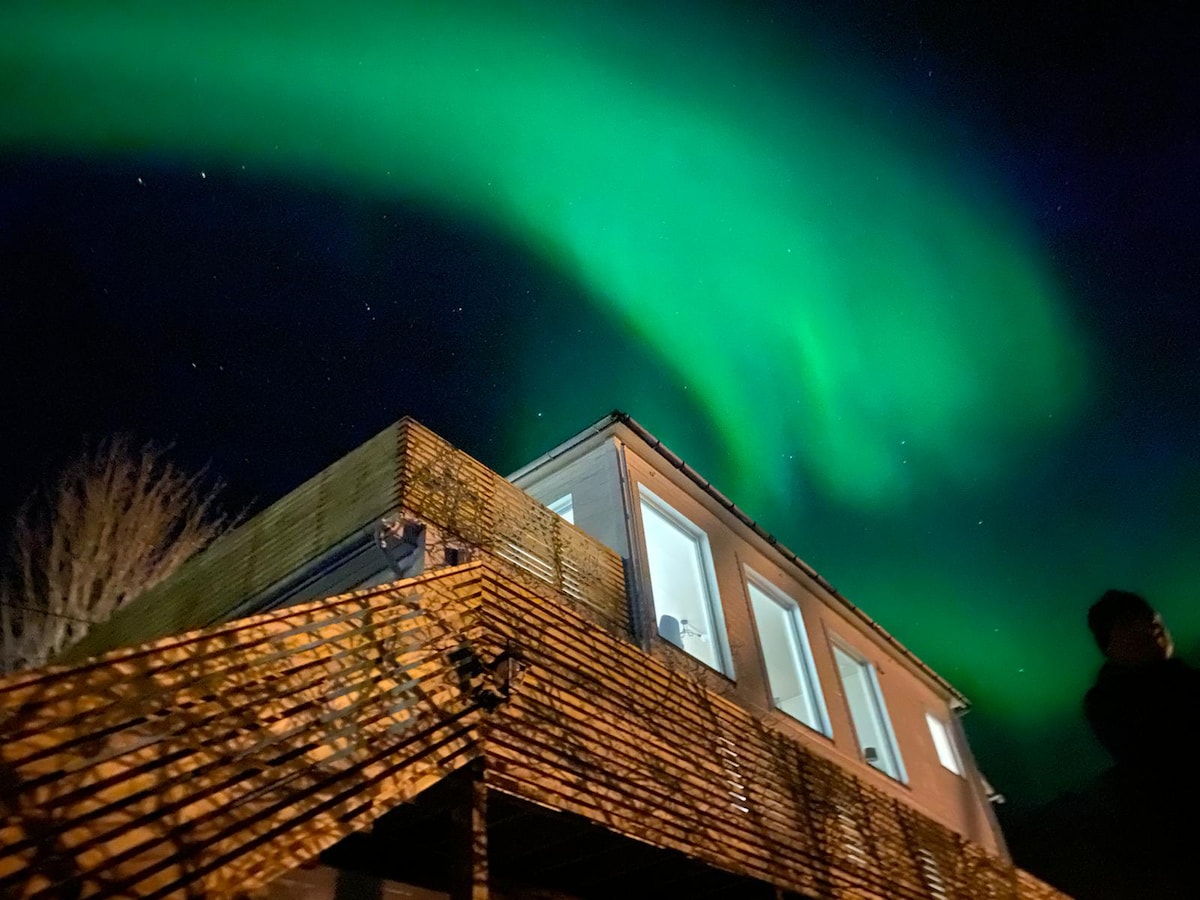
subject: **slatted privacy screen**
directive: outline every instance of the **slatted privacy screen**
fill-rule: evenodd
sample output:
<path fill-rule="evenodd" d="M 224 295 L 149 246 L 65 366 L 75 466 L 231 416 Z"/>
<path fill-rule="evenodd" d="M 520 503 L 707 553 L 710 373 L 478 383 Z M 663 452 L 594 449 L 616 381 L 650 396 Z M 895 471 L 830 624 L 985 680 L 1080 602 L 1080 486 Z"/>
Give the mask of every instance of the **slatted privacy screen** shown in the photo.
<path fill-rule="evenodd" d="M 619 631 L 629 626 L 621 560 L 615 554 L 486 467 L 410 419 L 403 418 L 216 542 L 164 583 L 145 594 L 90 633 L 64 656 L 65 661 L 79 661 L 119 646 L 128 646 L 225 620 L 248 599 L 263 594 L 358 531 L 403 506 L 411 515 L 435 524 L 467 543 L 485 548 L 529 572 L 600 615 Z"/>
<path fill-rule="evenodd" d="M 562 605 L 548 606 L 513 581 L 487 576 L 481 618 L 502 641 L 518 647 L 530 667 L 519 688 L 488 722 L 485 732 L 486 779 L 496 788 L 553 808 L 570 810 L 619 832 L 813 897 L 904 898 L 959 897 L 1044 898 L 1061 896 L 1035 880 L 1019 882 L 1012 866 L 965 842 L 954 833 L 765 725 L 731 702 Z M 939 867 L 935 881 L 930 859 Z"/>
<path fill-rule="evenodd" d="M 5 814 L 0 827 L 0 896 L 55 898 L 74 895 L 105 897 L 230 896 L 268 883 L 477 756 L 482 711 L 446 652 L 466 645 L 485 655 L 490 645 L 474 617 L 481 598 L 473 567 L 410 580 L 392 589 L 303 605 L 112 655 L 79 668 L 46 670 L 0 682 L 0 772 Z"/>
<path fill-rule="evenodd" d="M 311 860 L 324 848 L 473 758 L 484 758 L 484 778 L 494 789 L 587 818 L 622 834 L 815 898 L 1049 900 L 1062 896 L 761 722 L 681 669 L 646 654 L 527 574 L 482 560 L 336 600 L 307 604 L 114 654 L 83 667 L 28 674 L 0 684 L 0 702 L 7 713 L 0 732 L 5 817 L 0 828 L 0 895 L 56 897 L 75 884 L 94 896 L 167 896 L 188 886 L 225 897 Z M 521 676 L 510 682 L 457 665 L 463 651 L 484 662 L 512 650 L 520 660 Z"/>
<path fill-rule="evenodd" d="M 523 569 L 589 609 L 619 633 L 627 633 L 629 623 L 623 565 L 615 553 L 547 508 L 520 489 L 416 423 L 405 422 L 405 454 L 401 477 L 403 506 L 421 517 Z"/>

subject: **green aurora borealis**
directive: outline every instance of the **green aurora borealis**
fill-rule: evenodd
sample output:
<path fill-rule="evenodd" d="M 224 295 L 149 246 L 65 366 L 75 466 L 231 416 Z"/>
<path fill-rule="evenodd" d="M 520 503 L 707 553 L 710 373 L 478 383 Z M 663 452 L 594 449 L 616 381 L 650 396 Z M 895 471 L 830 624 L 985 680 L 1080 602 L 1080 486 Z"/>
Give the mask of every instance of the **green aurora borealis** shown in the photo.
<path fill-rule="evenodd" d="M 525 2 L 502 14 L 487 4 L 309 3 L 78 3 L 9 2 L 0 14 L 0 149 L 112 159 L 152 157 L 431 207 L 493 231 L 578 282 L 597 307 L 658 359 L 707 420 L 701 424 L 665 390 L 615 398 L 604 367 L 620 368 L 620 347 L 580 349 L 592 369 L 574 380 L 531 355 L 522 384 L 559 383 L 525 404 L 543 411 L 543 422 L 510 440 L 515 463 L 619 404 L 645 424 L 976 700 L 981 761 L 997 782 L 1039 764 L 1040 728 L 1073 715 L 1095 661 L 1075 607 L 1037 620 L 1059 590 L 1085 601 L 1092 588 L 1089 554 L 1074 554 L 1056 569 L 1044 542 L 1078 534 L 1066 520 L 1031 535 L 1027 520 L 1047 510 L 1004 505 L 1056 471 L 1045 461 L 1089 408 L 1094 369 L 1059 275 L 1000 178 L 959 127 L 817 46 L 798 46 L 745 19 L 575 9 L 575 4 Z M 1033 773 L 1031 783 L 1059 788 L 1071 776 Z"/>
<path fill-rule="evenodd" d="M 694 34 L 668 69 L 627 29 L 538 6 L 512 21 L 444 5 L 412 14 L 385 3 L 346 8 L 313 3 L 260 19 L 241 4 L 215 4 L 190 17 L 161 4 L 145 4 L 137 14 L 82 2 L 50 19 L 35 4 L 7 28 L 5 59 L 25 68 L 9 82 L 26 88 L 7 100 L 4 139 L 118 153 L 151 149 L 351 182 L 357 189 L 408 195 L 487 221 L 573 273 L 666 359 L 710 413 L 737 466 L 758 472 L 738 493 L 769 491 L 783 473 L 762 467 L 796 447 L 814 478 L 854 503 L 885 503 L 912 490 L 899 442 L 918 435 L 923 450 L 949 478 L 973 477 L 1003 462 L 993 450 L 1012 434 L 1043 432 L 1047 415 L 1072 407 L 1081 369 L 1051 278 L 994 195 L 964 196 L 920 142 L 846 114 L 847 100 L 804 89 L 804 75 L 720 54 L 713 34 Z"/>

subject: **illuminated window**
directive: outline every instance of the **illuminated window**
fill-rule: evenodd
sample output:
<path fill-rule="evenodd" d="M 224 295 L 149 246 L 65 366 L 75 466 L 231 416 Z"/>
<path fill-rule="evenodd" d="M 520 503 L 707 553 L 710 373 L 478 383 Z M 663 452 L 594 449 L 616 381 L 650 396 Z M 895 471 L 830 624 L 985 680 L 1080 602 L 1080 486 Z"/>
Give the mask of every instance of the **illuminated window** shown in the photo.
<path fill-rule="evenodd" d="M 657 628 L 659 635 L 708 665 L 732 676 L 732 668 L 724 645 L 721 612 L 708 540 L 704 532 L 651 493 L 642 488 L 640 506 Z"/>
<path fill-rule="evenodd" d="M 775 707 L 787 713 L 810 727 L 827 735 L 831 732 L 801 613 L 795 602 L 748 572 L 747 585 Z"/>
<path fill-rule="evenodd" d="M 926 719 L 940 763 L 947 769 L 958 775 L 962 775 L 962 767 L 947 723 L 927 711 Z"/>
<path fill-rule="evenodd" d="M 547 506 L 553 512 L 557 514 L 570 523 L 574 525 L 573 495 L 570 492 Z"/>
<path fill-rule="evenodd" d="M 859 746 L 863 757 L 870 765 L 897 780 L 905 781 L 905 774 L 880 691 L 874 666 L 841 647 L 834 644 L 833 651 Z"/>

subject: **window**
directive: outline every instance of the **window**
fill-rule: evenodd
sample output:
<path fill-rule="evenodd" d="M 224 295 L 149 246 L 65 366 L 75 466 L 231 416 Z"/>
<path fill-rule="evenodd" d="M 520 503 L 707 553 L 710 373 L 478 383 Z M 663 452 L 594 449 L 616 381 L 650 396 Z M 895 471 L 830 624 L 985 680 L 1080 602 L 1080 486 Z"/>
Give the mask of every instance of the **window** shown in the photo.
<path fill-rule="evenodd" d="M 657 627 L 659 635 L 708 665 L 732 676 L 724 643 L 722 614 L 716 590 L 710 549 L 705 533 L 658 498 L 642 488 L 641 493 L 641 514 Z"/>
<path fill-rule="evenodd" d="M 834 645 L 833 650 L 857 738 L 863 757 L 871 766 L 900 781 L 905 781 L 905 774 L 880 691 L 875 670 L 871 664 L 839 646 Z"/>
<path fill-rule="evenodd" d="M 548 509 L 560 516 L 568 522 L 574 525 L 573 495 L 569 493 L 548 505 Z"/>
<path fill-rule="evenodd" d="M 958 775 L 962 775 L 962 766 L 955 748 L 951 733 L 947 723 L 931 713 L 927 712 L 926 719 L 939 760 L 943 767 Z"/>
<path fill-rule="evenodd" d="M 747 586 L 775 706 L 810 727 L 827 735 L 831 733 L 820 687 L 799 608 L 794 601 L 779 592 L 748 571 Z"/>

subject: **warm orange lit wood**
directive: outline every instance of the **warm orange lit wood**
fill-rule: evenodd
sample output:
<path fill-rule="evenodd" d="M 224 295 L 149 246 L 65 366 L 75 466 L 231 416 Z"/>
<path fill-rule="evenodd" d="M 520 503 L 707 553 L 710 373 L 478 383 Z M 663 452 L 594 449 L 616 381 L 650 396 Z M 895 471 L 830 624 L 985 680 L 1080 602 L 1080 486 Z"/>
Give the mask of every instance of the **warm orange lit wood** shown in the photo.
<path fill-rule="evenodd" d="M 0 849 L 0 895 L 60 897 L 77 887 L 86 896 L 167 896 L 189 890 L 219 897 L 263 885 L 477 756 L 482 712 L 446 657 L 446 650 L 467 643 L 485 644 L 469 621 L 479 597 L 474 571 L 413 580 L 403 588 L 306 605 L 110 655 L 96 663 L 17 676 L 0 685 L 3 718 L 0 766 L 5 811 Z M 434 618 L 415 605 L 416 599 L 441 590 L 457 602 Z"/>
<path fill-rule="evenodd" d="M 1062 895 L 857 778 L 703 685 L 688 667 L 650 656 L 608 627 L 609 617 L 529 576 L 527 563 L 480 553 L 478 560 L 377 589 L 307 604 L 116 652 L 82 666 L 35 671 L 1 682 L 0 769 L 4 816 L 0 830 L 0 895 L 55 898 L 73 887 L 95 897 L 184 895 L 232 896 L 270 881 L 474 759 L 484 764 L 471 840 L 483 842 L 470 871 L 486 873 L 486 836 L 479 833 L 483 790 L 499 791 L 584 817 L 617 832 L 801 894 L 821 898 L 979 898 L 1049 900 Z M 446 474 L 435 460 L 413 478 L 427 486 L 406 500 L 444 511 L 442 527 L 454 528 L 455 501 L 436 497 Z M 467 501 L 474 513 L 516 506 L 480 495 Z M 551 525 L 543 549 L 567 545 Z M 517 656 L 515 667 L 489 666 L 507 653 Z M 463 669 L 463 658 L 483 663 L 481 670 Z M 483 883 L 461 890 L 486 895 Z"/>
<path fill-rule="evenodd" d="M 142 596 L 87 635 L 63 656 L 75 663 L 117 647 L 128 646 L 224 621 L 243 601 L 267 589 L 304 564 L 324 554 L 349 535 L 399 510 L 454 536 L 456 544 L 483 549 L 534 575 L 556 591 L 556 598 L 585 607 L 608 627 L 622 633 L 629 627 L 623 568 L 620 557 L 495 473 L 411 419 L 402 419 L 336 462 L 186 563 L 175 576 Z"/>

